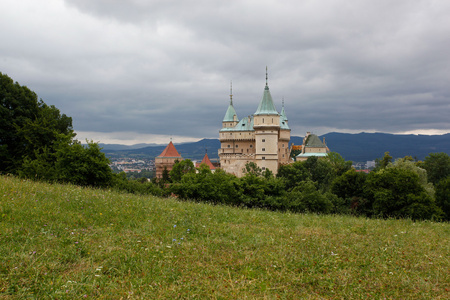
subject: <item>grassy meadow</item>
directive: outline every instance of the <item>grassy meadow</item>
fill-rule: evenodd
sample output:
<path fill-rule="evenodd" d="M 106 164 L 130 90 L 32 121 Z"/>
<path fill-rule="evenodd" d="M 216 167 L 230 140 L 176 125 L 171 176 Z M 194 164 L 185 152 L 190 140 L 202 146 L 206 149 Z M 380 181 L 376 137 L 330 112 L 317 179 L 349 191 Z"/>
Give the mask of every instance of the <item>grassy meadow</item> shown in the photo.
<path fill-rule="evenodd" d="M 244 209 L 144 196 L 133 195 L 67 185 L 54 185 L 23 180 L 8 176 L 0 176 L 0 299 L 36 298 L 75 299 L 93 298 L 98 299 L 278 299 L 360 299 L 365 298 L 386 299 L 450 299 L 450 224 L 404 220 L 385 220 L 340 216 L 283 213 Z"/>

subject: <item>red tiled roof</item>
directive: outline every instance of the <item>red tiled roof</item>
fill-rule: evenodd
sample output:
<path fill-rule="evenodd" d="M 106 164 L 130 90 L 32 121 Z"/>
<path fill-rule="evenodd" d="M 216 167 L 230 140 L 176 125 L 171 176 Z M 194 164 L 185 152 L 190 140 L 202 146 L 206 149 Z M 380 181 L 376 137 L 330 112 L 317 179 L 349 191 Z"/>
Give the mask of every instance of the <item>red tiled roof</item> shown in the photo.
<path fill-rule="evenodd" d="M 204 157 L 199 165 L 200 166 L 202 164 L 206 164 L 209 168 L 211 170 L 215 170 L 215 168 L 213 164 L 211 162 L 207 154 L 206 152 Z"/>
<path fill-rule="evenodd" d="M 176 149 L 171 140 L 170 142 L 160 155 L 157 157 L 181 157 L 181 156 Z"/>

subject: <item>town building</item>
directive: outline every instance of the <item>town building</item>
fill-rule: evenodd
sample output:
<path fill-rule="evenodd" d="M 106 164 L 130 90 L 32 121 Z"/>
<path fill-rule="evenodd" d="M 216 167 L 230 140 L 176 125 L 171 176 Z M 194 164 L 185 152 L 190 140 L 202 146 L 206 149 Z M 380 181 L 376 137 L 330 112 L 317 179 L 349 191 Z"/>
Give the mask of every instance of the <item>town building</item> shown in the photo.
<path fill-rule="evenodd" d="M 163 173 L 165 169 L 170 172 L 172 169 L 176 161 L 182 161 L 183 159 L 176 149 L 171 140 L 170 142 L 163 151 L 160 155 L 155 158 L 156 177 L 158 178 L 162 178 L 163 177 Z"/>
<path fill-rule="evenodd" d="M 240 177 L 244 175 L 244 169 L 246 164 L 253 161 L 257 166 L 263 170 L 269 170 L 276 174 L 280 165 L 286 164 L 290 163 L 290 152 L 289 145 L 291 128 L 289 128 L 283 102 L 281 113 L 276 110 L 268 85 L 267 68 L 266 70 L 266 82 L 262 98 L 256 111 L 253 115 L 243 118 L 239 120 L 233 105 L 233 100 L 232 89 L 230 93 L 230 102 L 222 123 L 222 128 L 219 133 L 219 139 L 222 147 L 218 150 L 221 168 L 227 172 Z"/>

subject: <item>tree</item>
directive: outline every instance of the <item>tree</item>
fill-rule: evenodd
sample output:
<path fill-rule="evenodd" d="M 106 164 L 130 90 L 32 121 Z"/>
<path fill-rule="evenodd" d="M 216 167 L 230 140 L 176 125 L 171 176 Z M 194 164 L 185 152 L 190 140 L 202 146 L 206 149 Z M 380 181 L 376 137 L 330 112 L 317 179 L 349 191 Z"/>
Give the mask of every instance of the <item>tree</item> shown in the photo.
<path fill-rule="evenodd" d="M 179 161 L 177 160 L 169 174 L 173 182 L 179 182 L 183 176 L 184 175 L 190 173 L 195 173 L 195 168 L 191 160 L 189 159 L 184 159 L 186 160 Z"/>
<path fill-rule="evenodd" d="M 428 177 L 428 181 L 429 181 L 436 185 L 442 179 L 447 178 L 450 174 L 450 156 L 447 154 L 442 152 L 440 153 L 431 153 L 428 155 L 420 166 L 424 168 L 427 172 Z"/>
<path fill-rule="evenodd" d="M 17 174 L 23 163 L 24 158 L 34 159 L 37 152 L 42 152 L 44 147 L 47 147 L 54 143 L 63 135 L 73 138 L 75 135 L 72 128 L 72 119 L 63 114 L 55 107 L 46 105 L 42 100 L 38 100 L 37 95 L 25 86 L 21 86 L 6 75 L 0 73 L 0 172 Z"/>
<path fill-rule="evenodd" d="M 381 169 L 383 169 L 387 167 L 389 163 L 391 163 L 393 158 L 389 154 L 389 152 L 385 152 L 383 158 L 379 159 L 380 158 L 375 159 L 375 164 L 376 166 L 374 170 L 372 171 L 377 171 Z"/>
<path fill-rule="evenodd" d="M 429 183 L 427 179 L 427 171 L 424 169 L 418 166 L 411 156 L 406 156 L 406 157 L 398 159 L 393 163 L 389 163 L 387 167 L 388 168 L 395 168 L 409 170 L 413 172 L 418 175 L 419 179 L 419 183 L 431 197 L 434 197 L 435 191 L 432 183 Z"/>
<path fill-rule="evenodd" d="M 287 196 L 287 209 L 296 212 L 328 213 L 332 211 L 333 207 L 333 203 L 323 194 L 317 190 L 315 183 L 310 180 L 306 180 L 299 183 Z"/>
<path fill-rule="evenodd" d="M 277 174 L 277 178 L 283 178 L 285 182 L 287 190 L 291 190 L 293 188 L 300 182 L 308 179 L 309 177 L 309 173 L 303 162 L 293 162 L 295 163 L 280 166 L 280 167 Z"/>
<path fill-rule="evenodd" d="M 315 156 L 311 156 L 305 161 L 303 163 L 309 173 L 309 177 L 312 181 L 317 183 L 320 190 L 324 191 L 328 190 L 329 186 L 334 178 L 335 174 L 332 166 L 328 160 L 323 159 L 319 159 Z"/>
<path fill-rule="evenodd" d="M 344 159 L 339 153 L 335 152 L 331 152 L 329 153 L 328 153 L 325 159 L 330 163 L 334 171 L 335 175 L 339 176 L 341 175 L 352 168 L 352 162 L 350 161 L 345 161 Z"/>
<path fill-rule="evenodd" d="M 70 137 L 62 135 L 55 144 L 49 147 L 44 146 L 41 151 L 36 150 L 34 157 L 27 156 L 24 160 L 23 165 L 19 172 L 22 177 L 32 178 L 55 182 L 70 183 L 83 186 L 106 187 L 112 185 L 113 173 L 109 166 L 109 161 L 96 143 L 88 142 L 87 146 L 83 146 L 80 142 L 71 140 Z"/>
<path fill-rule="evenodd" d="M 444 214 L 444 218 L 448 221 L 450 221 L 450 176 L 446 177 L 448 178 L 443 179 L 442 178 L 436 186 L 436 202 L 437 206 L 441 208 L 443 210 Z"/>
<path fill-rule="evenodd" d="M 340 207 L 335 208 L 341 211 L 347 211 L 351 212 L 356 213 L 366 214 L 368 209 L 367 204 L 367 200 L 365 199 L 364 188 L 365 182 L 367 177 L 366 173 L 362 172 L 357 172 L 353 169 L 351 169 L 346 172 L 340 176 L 334 179 L 331 185 L 331 192 L 338 197 L 343 200 L 339 203 Z"/>
<path fill-rule="evenodd" d="M 245 175 L 246 176 L 250 175 L 251 176 L 261 176 L 262 174 L 262 169 L 259 167 L 258 167 L 256 163 L 252 162 L 249 162 L 245 164 L 245 169 L 244 167 L 243 172 Z"/>
<path fill-rule="evenodd" d="M 365 191 L 366 196 L 369 200 L 374 215 L 384 217 L 409 217 L 413 219 L 439 219 L 442 215 L 442 211 L 437 206 L 434 200 L 425 190 L 421 185 L 419 181 L 419 176 L 411 170 L 399 168 L 387 168 L 376 172 L 371 172 L 366 180 Z"/>
<path fill-rule="evenodd" d="M 355 197 L 364 197 L 364 186 L 367 175 L 362 172 L 357 172 L 353 169 L 346 172 L 340 176 L 334 179 L 331 186 L 331 192 L 340 197 L 345 199 Z"/>

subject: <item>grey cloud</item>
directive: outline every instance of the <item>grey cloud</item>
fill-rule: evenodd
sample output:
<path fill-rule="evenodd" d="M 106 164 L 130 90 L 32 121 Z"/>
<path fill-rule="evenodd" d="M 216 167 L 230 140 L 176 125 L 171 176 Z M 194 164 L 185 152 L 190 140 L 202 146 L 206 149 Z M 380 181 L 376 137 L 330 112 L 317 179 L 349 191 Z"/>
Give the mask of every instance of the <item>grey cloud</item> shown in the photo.
<path fill-rule="evenodd" d="M 265 66 L 269 65 L 269 86 L 279 111 L 284 96 L 287 115 L 294 135 L 305 134 L 294 130 L 333 128 L 339 130 L 371 130 L 395 132 L 423 129 L 450 130 L 449 84 L 450 44 L 450 4 L 444 1 L 285 1 L 278 3 L 270 1 L 147 1 L 66 0 L 62 6 L 48 4 L 40 6 L 31 1 L 16 8 L 17 13 L 0 13 L 0 28 L 10 23 L 21 24 L 8 30 L 0 29 L 0 38 L 8 42 L 0 45 L 0 71 L 36 91 L 45 101 L 58 107 L 63 112 L 73 117 L 75 129 L 82 131 L 112 132 L 116 131 L 201 137 L 216 137 L 229 101 L 229 81 L 233 80 L 234 102 L 239 118 L 254 113 L 261 98 L 265 82 Z M 28 4 L 35 13 L 30 15 L 26 9 Z M 9 0 L 10 5 L 18 5 L 16 1 Z"/>

